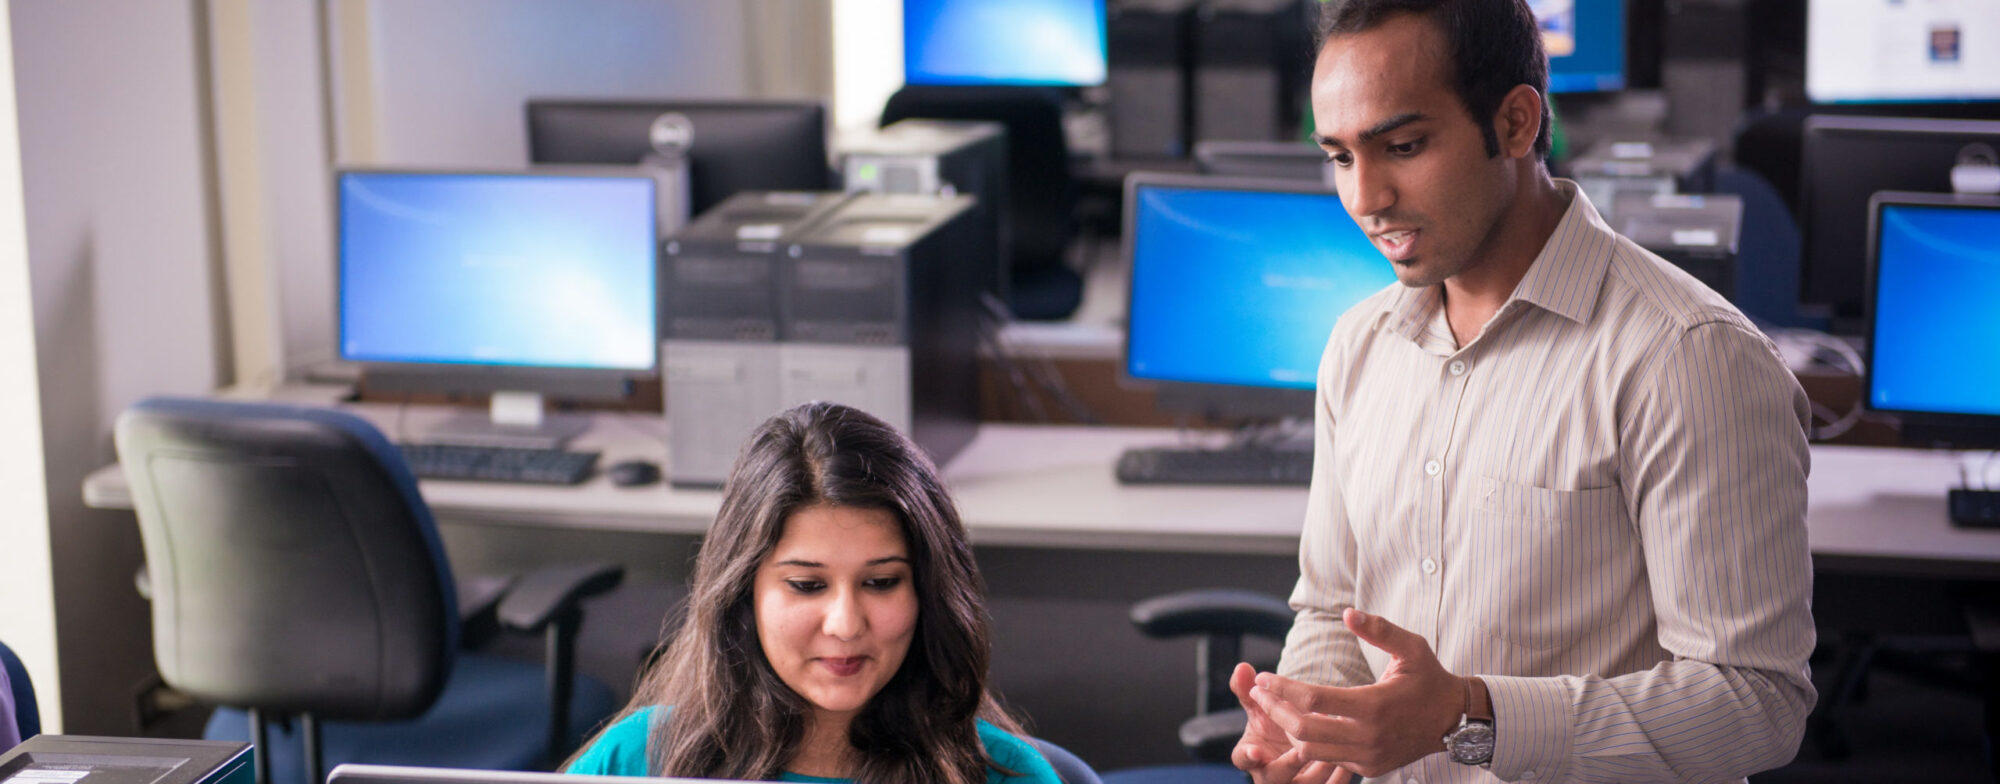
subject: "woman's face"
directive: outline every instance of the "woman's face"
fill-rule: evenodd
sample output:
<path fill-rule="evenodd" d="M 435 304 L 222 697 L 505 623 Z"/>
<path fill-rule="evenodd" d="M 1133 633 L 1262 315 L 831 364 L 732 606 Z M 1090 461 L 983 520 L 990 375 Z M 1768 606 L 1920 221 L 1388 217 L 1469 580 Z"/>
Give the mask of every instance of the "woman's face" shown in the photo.
<path fill-rule="evenodd" d="M 797 510 L 785 521 L 783 535 L 756 573 L 753 594 L 758 636 L 769 664 L 785 684 L 816 707 L 816 721 L 849 721 L 897 672 L 909 649 L 917 623 L 918 606 L 908 548 L 896 518 L 890 511 L 817 504 Z"/>

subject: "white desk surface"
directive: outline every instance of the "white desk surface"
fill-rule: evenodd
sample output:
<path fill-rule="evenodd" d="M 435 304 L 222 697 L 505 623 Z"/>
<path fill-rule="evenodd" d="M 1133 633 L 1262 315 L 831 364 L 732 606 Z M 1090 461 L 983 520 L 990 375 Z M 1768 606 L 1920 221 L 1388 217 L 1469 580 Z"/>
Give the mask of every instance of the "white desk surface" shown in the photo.
<path fill-rule="evenodd" d="M 1127 446 L 1175 443 L 1177 433 L 1157 429 L 989 424 L 944 470 L 974 542 L 985 545 L 1271 555 L 1295 555 L 1305 507 L 1303 488 L 1126 486 L 1117 483 L 1111 465 Z M 2000 531 L 1957 529 L 1946 519 L 1945 491 L 1959 481 L 1959 453 L 1859 447 L 1814 446 L 1807 519 L 1811 546 L 1821 570 L 2000 579 Z M 654 485 L 622 489 L 598 477 L 574 487 L 424 480 L 420 489 L 438 516 L 465 521 L 591 529 L 699 534 L 720 507 L 718 491 Z M 578 438 L 574 447 L 603 450 L 600 466 L 635 457 L 666 463 L 666 421 L 654 415 L 596 415 L 592 429 Z M 92 472 L 82 487 L 86 503 L 98 508 L 131 508 L 129 488 L 118 465 Z M 346 405 L 392 435 L 441 415 L 435 407 L 411 406 L 399 416 L 397 405 Z"/>
<path fill-rule="evenodd" d="M 1113 477 L 1112 465 L 1120 451 L 1129 445 L 1173 443 L 1180 437 L 1170 430 L 988 424 L 944 470 L 974 542 L 985 545 L 1295 555 L 1306 497 L 1300 488 L 1123 487 Z M 699 534 L 721 506 L 718 490 L 675 488 L 664 483 L 618 488 L 600 475 L 574 487 L 422 479 L 419 489 L 437 516 L 463 521 L 608 530 Z M 570 448 L 602 450 L 599 467 L 632 457 L 666 465 L 666 423 L 660 416 L 600 414 Z M 342 407 L 369 419 L 393 439 L 398 432 L 418 430 L 444 414 L 439 407 L 410 406 L 400 414 L 396 405 L 350 404 Z M 131 509 L 130 489 L 120 466 L 113 464 L 91 473 L 82 485 L 85 503 L 97 508 Z"/>

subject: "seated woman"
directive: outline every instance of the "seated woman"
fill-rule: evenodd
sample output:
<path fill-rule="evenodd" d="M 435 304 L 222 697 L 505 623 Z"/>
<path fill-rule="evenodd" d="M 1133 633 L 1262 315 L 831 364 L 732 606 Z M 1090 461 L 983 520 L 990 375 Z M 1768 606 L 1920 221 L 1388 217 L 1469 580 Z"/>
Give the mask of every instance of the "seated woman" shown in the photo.
<path fill-rule="evenodd" d="M 699 550 L 685 617 L 665 655 L 643 678 L 630 705 L 566 766 L 570 773 L 881 784 L 1058 784 L 1053 768 L 1028 742 L 984 687 L 990 648 L 982 584 L 960 521 L 934 465 L 909 440 L 877 418 L 846 406 L 814 402 L 772 417 L 753 433 L 724 487 L 721 509 Z"/>

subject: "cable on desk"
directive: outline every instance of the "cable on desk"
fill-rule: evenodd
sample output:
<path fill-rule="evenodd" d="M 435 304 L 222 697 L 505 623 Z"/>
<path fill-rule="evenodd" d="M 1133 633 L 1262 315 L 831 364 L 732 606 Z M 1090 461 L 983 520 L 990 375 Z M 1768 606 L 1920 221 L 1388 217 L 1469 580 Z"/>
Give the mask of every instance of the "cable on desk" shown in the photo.
<path fill-rule="evenodd" d="M 1038 354 L 1032 363 L 1022 363 L 1002 338 L 1002 329 L 1013 320 L 1004 303 L 990 293 L 982 293 L 980 299 L 983 312 L 979 328 L 982 344 L 988 347 L 1007 374 L 1017 396 L 1039 421 L 1050 421 L 1048 413 L 1026 386 L 1030 381 L 1058 405 L 1070 419 L 1079 424 L 1098 424 L 1102 420 L 1069 389 L 1069 385 L 1045 354 Z"/>
<path fill-rule="evenodd" d="M 1820 331 L 1800 328 L 1765 329 L 1766 333 L 1779 348 L 1782 357 L 1785 347 L 1797 348 L 1802 345 L 1811 352 L 1804 357 L 1803 366 L 1822 365 L 1865 378 L 1865 362 L 1858 351 L 1844 340 Z M 1846 413 L 1838 413 L 1816 402 L 1811 403 L 1813 423 L 1808 433 L 1809 440 L 1824 441 L 1840 437 L 1858 424 L 1865 410 L 1865 389 Z M 1793 366 L 1794 371 L 1805 368 Z M 1838 363 L 1830 360 L 1839 359 Z"/>

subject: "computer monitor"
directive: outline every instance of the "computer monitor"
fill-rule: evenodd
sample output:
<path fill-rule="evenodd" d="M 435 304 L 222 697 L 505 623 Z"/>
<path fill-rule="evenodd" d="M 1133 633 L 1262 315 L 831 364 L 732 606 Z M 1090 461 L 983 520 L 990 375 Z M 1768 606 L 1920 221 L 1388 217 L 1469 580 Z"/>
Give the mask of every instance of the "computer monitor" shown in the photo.
<path fill-rule="evenodd" d="M 1952 169 L 1975 164 L 1982 155 L 1990 165 L 2000 150 L 2000 122 L 1816 115 L 1806 119 L 1802 149 L 1800 213 L 1803 244 L 1800 302 L 1829 309 L 1837 331 L 1850 333 L 1859 331 L 1866 274 L 1865 263 L 1869 198 L 1878 191 L 1952 192 Z"/>
<path fill-rule="evenodd" d="M 1220 418 L 1310 416 L 1317 367 L 1333 324 L 1350 306 L 1397 280 L 1391 265 L 1350 218 L 1333 190 L 1310 182 L 1137 173 L 1126 182 L 1124 252 L 1131 274 L 1124 372 L 1128 377 L 1157 384 L 1156 406 Z"/>
<path fill-rule="evenodd" d="M 1549 62 L 1549 89 L 1551 93 L 1603 92 L 1620 90 L 1626 86 L 1626 0 L 1530 0 L 1530 7 L 1538 21 Z"/>
<path fill-rule="evenodd" d="M 1105 0 L 903 0 L 904 80 L 912 85 L 1012 85 L 1091 86 L 1103 84 L 1107 73 L 1106 16 Z"/>
<path fill-rule="evenodd" d="M 636 164 L 657 152 L 655 140 L 680 147 L 688 162 L 691 200 L 689 216 L 698 215 L 736 192 L 751 190 L 817 191 L 832 185 L 824 107 L 816 102 L 778 101 L 607 101 L 535 99 L 526 104 L 530 161 L 536 164 Z"/>
<path fill-rule="evenodd" d="M 715 780 L 678 777 L 632 777 L 555 773 L 461 769 L 347 763 L 336 766 L 328 775 L 326 784 L 714 784 Z"/>
<path fill-rule="evenodd" d="M 1923 0 L 1914 3 L 1885 0 L 1811 0 L 1807 5 L 1805 90 L 1815 104 L 2000 102 L 2000 11 L 1991 0 Z"/>
<path fill-rule="evenodd" d="M 1868 242 L 1871 269 L 1868 302 L 1868 350 L 1865 403 L 1870 409 L 1899 415 L 1905 442 L 1975 448 L 2000 448 L 2000 351 L 2000 308 L 1994 305 L 2000 285 L 2000 197 L 1896 192 L 1883 192 L 1869 201 Z"/>
<path fill-rule="evenodd" d="M 336 173 L 337 342 L 340 359 L 363 364 L 370 390 L 493 392 L 497 421 L 470 416 L 420 440 L 552 447 L 576 424 L 541 418 L 540 394 L 590 398 L 624 396 L 632 379 L 656 375 L 659 343 L 653 180 L 637 175 L 348 169 Z"/>

